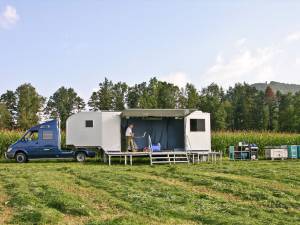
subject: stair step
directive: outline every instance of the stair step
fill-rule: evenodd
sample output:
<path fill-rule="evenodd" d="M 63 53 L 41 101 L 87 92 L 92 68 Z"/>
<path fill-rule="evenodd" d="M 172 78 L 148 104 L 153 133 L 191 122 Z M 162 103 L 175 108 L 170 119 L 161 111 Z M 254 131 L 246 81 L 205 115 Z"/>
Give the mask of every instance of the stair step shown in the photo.
<path fill-rule="evenodd" d="M 152 163 L 154 164 L 167 163 L 173 163 L 170 161 L 153 161 Z"/>
<path fill-rule="evenodd" d="M 189 161 L 175 161 L 175 163 L 189 163 Z"/>
<path fill-rule="evenodd" d="M 152 159 L 173 159 L 171 160 L 176 159 L 187 159 L 187 157 L 152 157 Z"/>
<path fill-rule="evenodd" d="M 170 159 L 172 157 L 152 157 L 152 159 Z"/>
<path fill-rule="evenodd" d="M 174 161 L 154 161 L 151 163 L 174 163 Z M 183 160 L 179 161 L 175 161 L 176 164 L 177 162 L 180 163 L 187 163 L 190 161 L 184 161 L 186 160 L 182 161 Z"/>

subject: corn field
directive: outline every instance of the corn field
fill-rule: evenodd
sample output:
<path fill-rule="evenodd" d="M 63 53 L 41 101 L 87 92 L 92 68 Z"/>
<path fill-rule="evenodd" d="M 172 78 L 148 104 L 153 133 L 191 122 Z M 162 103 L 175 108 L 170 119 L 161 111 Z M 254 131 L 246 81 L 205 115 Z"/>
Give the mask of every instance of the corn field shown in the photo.
<path fill-rule="evenodd" d="M 226 154 L 228 154 L 228 146 L 235 145 L 239 142 L 244 141 L 248 143 L 253 143 L 257 144 L 260 150 L 259 153 L 261 157 L 265 154 L 263 150 L 265 146 L 270 146 L 293 145 L 300 145 L 300 134 L 292 133 L 287 133 L 265 132 L 243 131 L 231 132 L 225 131 L 220 132 L 212 132 L 212 149 L 214 150 L 221 151 Z"/>
<path fill-rule="evenodd" d="M 228 153 L 228 146 L 237 144 L 239 142 L 244 141 L 250 143 L 254 143 L 258 145 L 260 150 L 260 155 L 262 156 L 264 155 L 262 149 L 266 146 L 294 145 L 300 145 L 300 134 L 290 133 L 261 132 L 245 131 L 230 132 L 228 131 L 224 131 L 220 132 L 212 132 L 212 149 L 217 151 L 221 151 L 227 155 Z M 2 159 L 4 157 L 4 153 L 10 144 L 14 143 L 17 140 L 23 136 L 24 132 L 19 130 L 10 131 L 12 130 L 0 130 L 0 154 Z M 62 145 L 65 146 L 65 134 L 63 131 L 62 136 Z"/>

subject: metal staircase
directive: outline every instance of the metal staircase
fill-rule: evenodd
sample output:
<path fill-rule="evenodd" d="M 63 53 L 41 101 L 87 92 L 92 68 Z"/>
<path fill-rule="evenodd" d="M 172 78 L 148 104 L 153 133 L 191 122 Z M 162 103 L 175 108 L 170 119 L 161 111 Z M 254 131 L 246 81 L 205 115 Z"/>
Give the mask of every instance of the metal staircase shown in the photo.
<path fill-rule="evenodd" d="M 165 151 L 153 152 L 152 147 L 152 143 L 150 135 L 148 136 L 149 140 L 149 147 L 151 151 L 150 154 L 150 163 L 151 165 L 156 164 L 168 164 L 185 163 L 189 163 L 189 160 L 188 155 L 186 151 L 172 151 L 174 150 Z"/>
<path fill-rule="evenodd" d="M 164 151 L 160 152 L 151 152 L 150 155 L 150 163 L 151 165 L 156 164 L 168 164 L 185 163 L 189 163 L 189 161 L 188 156 L 186 151 Z"/>

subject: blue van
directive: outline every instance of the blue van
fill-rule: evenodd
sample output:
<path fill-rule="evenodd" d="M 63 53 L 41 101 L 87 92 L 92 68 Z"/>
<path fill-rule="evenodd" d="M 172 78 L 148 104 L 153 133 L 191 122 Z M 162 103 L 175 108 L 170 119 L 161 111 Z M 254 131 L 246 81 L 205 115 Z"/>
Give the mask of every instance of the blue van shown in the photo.
<path fill-rule="evenodd" d="M 57 120 L 52 120 L 30 128 L 18 141 L 9 146 L 9 147 L 5 154 L 6 158 L 11 159 L 15 159 L 18 163 L 22 163 L 26 162 L 31 159 L 74 159 L 78 161 L 78 162 L 82 162 L 86 160 L 86 157 L 95 157 L 96 153 L 84 148 L 76 149 L 76 151 L 61 150 L 61 139 L 59 121 Z"/>

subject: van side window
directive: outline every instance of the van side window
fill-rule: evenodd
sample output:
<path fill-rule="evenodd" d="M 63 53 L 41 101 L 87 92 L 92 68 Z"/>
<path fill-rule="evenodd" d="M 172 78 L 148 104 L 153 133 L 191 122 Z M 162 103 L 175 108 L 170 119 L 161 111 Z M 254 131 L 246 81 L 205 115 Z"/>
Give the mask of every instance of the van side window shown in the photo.
<path fill-rule="evenodd" d="M 42 139 L 45 140 L 52 140 L 53 138 L 53 131 L 43 131 L 42 134 Z"/>
<path fill-rule="evenodd" d="M 199 131 L 201 132 L 205 132 L 205 119 L 190 119 L 190 130 L 191 132 L 195 132 Z"/>
<path fill-rule="evenodd" d="M 86 120 L 85 123 L 85 127 L 90 128 L 94 127 L 93 126 L 93 120 Z"/>
<path fill-rule="evenodd" d="M 25 140 L 28 141 L 38 141 L 39 138 L 38 131 L 31 131 L 27 133 L 24 137 Z"/>

